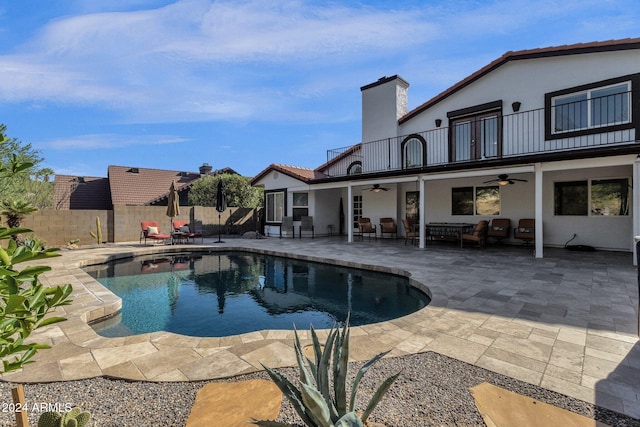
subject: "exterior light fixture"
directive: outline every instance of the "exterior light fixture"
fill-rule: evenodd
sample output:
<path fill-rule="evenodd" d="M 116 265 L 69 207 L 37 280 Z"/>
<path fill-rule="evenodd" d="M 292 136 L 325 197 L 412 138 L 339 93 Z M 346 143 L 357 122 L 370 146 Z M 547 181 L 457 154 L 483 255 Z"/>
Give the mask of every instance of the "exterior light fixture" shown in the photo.
<path fill-rule="evenodd" d="M 516 102 L 518 101 L 514 102 L 513 101 L 512 106 L 513 112 L 517 112 L 519 111 L 521 106 L 521 102 Z"/>
<path fill-rule="evenodd" d="M 442 123 L 442 120 L 440 119 L 436 119 L 435 122 L 436 127 L 440 127 Z"/>

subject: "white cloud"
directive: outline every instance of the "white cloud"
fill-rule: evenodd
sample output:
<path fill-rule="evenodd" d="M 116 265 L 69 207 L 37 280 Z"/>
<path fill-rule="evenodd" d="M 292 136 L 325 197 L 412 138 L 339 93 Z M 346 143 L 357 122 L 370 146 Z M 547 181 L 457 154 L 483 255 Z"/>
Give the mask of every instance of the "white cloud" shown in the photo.
<path fill-rule="evenodd" d="M 61 138 L 39 143 L 54 149 L 94 149 L 98 148 L 103 149 L 139 145 L 157 145 L 176 144 L 188 142 L 189 140 L 182 137 L 171 135 L 136 135 L 132 136 L 112 134 L 90 134 L 86 135 L 80 135 L 68 138 Z"/>

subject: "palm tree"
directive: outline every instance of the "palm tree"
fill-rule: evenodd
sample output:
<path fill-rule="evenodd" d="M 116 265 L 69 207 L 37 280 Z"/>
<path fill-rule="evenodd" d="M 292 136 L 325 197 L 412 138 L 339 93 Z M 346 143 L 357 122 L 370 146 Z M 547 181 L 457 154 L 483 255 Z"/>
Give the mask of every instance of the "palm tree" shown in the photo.
<path fill-rule="evenodd" d="M 0 202 L 0 215 L 6 216 L 6 223 L 9 228 L 16 228 L 20 227 L 20 224 L 24 217 L 38 210 L 35 206 L 24 200 L 17 199 L 7 199 L 7 200 Z M 18 242 L 18 235 L 13 235 L 12 237 L 14 241 Z"/>

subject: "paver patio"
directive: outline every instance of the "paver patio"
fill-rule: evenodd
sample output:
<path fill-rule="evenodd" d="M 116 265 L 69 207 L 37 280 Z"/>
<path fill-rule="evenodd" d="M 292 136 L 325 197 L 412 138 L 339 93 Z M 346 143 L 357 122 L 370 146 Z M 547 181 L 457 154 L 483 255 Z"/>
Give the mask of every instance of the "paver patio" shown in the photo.
<path fill-rule="evenodd" d="M 373 240 L 348 244 L 343 238 L 309 239 L 227 239 L 225 244 L 213 244 L 214 239 L 188 248 L 248 249 L 358 267 L 367 266 L 410 276 L 415 286 L 422 288 L 432 296 L 431 304 L 417 313 L 382 323 L 351 328 L 351 357 L 355 360 L 366 360 L 381 351 L 392 349 L 391 356 L 433 351 L 509 376 L 635 417 L 640 419 L 640 347 L 637 328 L 638 282 L 631 254 L 602 252 L 580 253 L 557 249 L 545 249 L 545 259 L 535 259 L 529 247 L 490 247 L 484 250 L 441 245 L 429 246 L 423 250 L 403 244 L 404 240 Z M 81 266 L 118 257 L 170 251 L 187 247 L 147 246 L 129 244 L 62 252 L 64 256 L 45 261 L 55 269 L 42 279 L 51 285 L 72 283 L 74 304 L 64 308 L 67 321 L 35 331 L 35 341 L 51 343 L 54 348 L 37 353 L 36 362 L 18 372 L 4 375 L 2 379 L 19 382 L 37 382 L 79 379 L 103 375 L 134 380 L 177 381 L 222 378 L 259 370 L 261 362 L 273 367 L 294 366 L 293 333 L 289 331 L 265 331 L 220 338 L 195 338 L 160 332 L 121 338 L 105 338 L 96 334 L 86 322 L 116 312 L 121 301 L 81 270 Z"/>

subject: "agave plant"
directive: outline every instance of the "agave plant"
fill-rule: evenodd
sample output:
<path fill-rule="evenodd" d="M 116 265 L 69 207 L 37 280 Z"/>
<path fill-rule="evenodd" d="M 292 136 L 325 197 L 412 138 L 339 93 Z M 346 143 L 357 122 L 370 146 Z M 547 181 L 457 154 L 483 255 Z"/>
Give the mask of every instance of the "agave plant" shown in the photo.
<path fill-rule="evenodd" d="M 286 378 L 263 364 L 266 371 L 285 396 L 289 399 L 306 425 L 314 427 L 348 427 L 357 426 L 362 427 L 373 410 L 400 374 L 400 372 L 386 379 L 379 387 L 360 416 L 355 411 L 358 388 L 361 380 L 370 367 L 383 357 L 388 351 L 377 355 L 363 365 L 358 372 L 351 387 L 350 397 L 347 402 L 347 384 L 349 351 L 349 317 L 342 329 L 332 327 L 322 349 L 316 331 L 311 326 L 314 356 L 314 361 L 304 355 L 297 331 L 295 331 L 295 350 L 300 371 L 299 388 Z M 257 425 L 265 427 L 285 426 L 286 424 L 269 421 L 254 421 Z"/>

